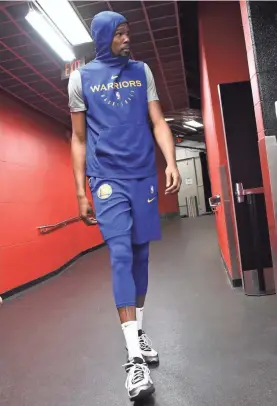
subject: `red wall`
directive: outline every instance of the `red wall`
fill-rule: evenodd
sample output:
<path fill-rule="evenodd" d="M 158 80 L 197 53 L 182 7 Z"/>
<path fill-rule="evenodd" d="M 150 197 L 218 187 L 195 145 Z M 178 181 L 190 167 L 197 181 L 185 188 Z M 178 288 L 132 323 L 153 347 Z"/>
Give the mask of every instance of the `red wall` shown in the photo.
<path fill-rule="evenodd" d="M 82 251 L 101 243 L 102 239 L 98 227 L 89 228 L 81 223 L 72 224 L 52 233 L 42 236 L 38 234 L 36 226 L 54 223 L 76 216 L 78 212 L 70 160 L 70 146 L 63 127 L 13 100 L 1 94 L 0 129 L 0 216 L 1 220 L 0 237 L 0 292 L 4 292 L 44 275 L 58 268 Z"/>
<path fill-rule="evenodd" d="M 78 212 L 71 166 L 70 145 L 65 135 L 67 131 L 62 126 L 1 93 L 0 124 L 0 214 L 1 221 L 0 232 L 0 293 L 3 293 L 55 270 L 84 250 L 100 244 L 103 240 L 97 226 L 89 227 L 80 222 L 72 224 L 47 235 L 39 235 L 36 226 L 55 223 L 76 216 Z M 164 197 L 164 191 L 160 190 L 160 213 L 178 211 L 177 197 Z M 158 161 L 159 179 L 160 187 L 163 189 L 164 163 L 160 156 Z"/>
<path fill-rule="evenodd" d="M 156 157 L 158 176 L 158 182 L 159 204 L 159 210 L 160 214 L 173 213 L 179 213 L 179 210 L 178 199 L 177 195 L 165 195 L 166 182 L 165 173 L 166 167 L 166 163 L 164 158 L 159 148 L 156 151 Z"/>
<path fill-rule="evenodd" d="M 213 194 L 222 194 L 219 167 L 226 166 L 228 174 L 227 159 L 217 85 L 223 83 L 228 83 L 249 80 L 249 73 L 243 32 L 241 18 L 239 2 L 223 2 L 213 1 L 205 2 L 199 2 L 199 44 L 201 71 L 202 111 L 203 116 L 210 174 Z M 219 243 L 223 257 L 231 275 L 232 273 L 229 248 L 227 238 L 226 219 L 223 205 L 220 207 L 216 216 Z"/>

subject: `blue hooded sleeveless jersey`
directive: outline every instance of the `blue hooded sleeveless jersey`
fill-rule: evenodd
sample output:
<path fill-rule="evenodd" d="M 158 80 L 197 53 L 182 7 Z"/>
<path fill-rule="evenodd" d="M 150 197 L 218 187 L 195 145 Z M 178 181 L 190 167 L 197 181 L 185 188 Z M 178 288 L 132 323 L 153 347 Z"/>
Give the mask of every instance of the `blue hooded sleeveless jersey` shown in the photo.
<path fill-rule="evenodd" d="M 94 17 L 91 27 L 91 33 L 95 44 L 96 58 L 80 69 L 84 99 L 87 107 L 86 117 L 87 139 L 86 174 L 93 177 L 117 179 L 145 178 L 156 174 L 154 142 L 149 126 L 148 117 L 147 84 L 143 62 L 137 62 L 125 57 L 113 55 L 111 49 L 112 41 L 116 30 L 119 25 L 127 22 L 125 18 L 119 14 L 112 12 L 102 12 Z"/>

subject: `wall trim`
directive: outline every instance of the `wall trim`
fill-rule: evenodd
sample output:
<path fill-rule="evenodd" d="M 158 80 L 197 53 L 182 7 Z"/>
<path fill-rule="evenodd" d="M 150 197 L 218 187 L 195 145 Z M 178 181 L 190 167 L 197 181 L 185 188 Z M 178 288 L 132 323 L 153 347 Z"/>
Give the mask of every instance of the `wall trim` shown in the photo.
<path fill-rule="evenodd" d="M 105 243 L 101 243 L 101 244 L 88 249 L 81 252 L 61 266 L 61 267 L 44 275 L 43 276 L 31 281 L 10 290 L 1 294 L 1 296 L 3 300 L 11 297 L 24 291 L 45 281 L 53 277 L 58 275 L 75 262 L 81 257 L 89 253 L 97 250 L 105 246 L 106 245 Z"/>

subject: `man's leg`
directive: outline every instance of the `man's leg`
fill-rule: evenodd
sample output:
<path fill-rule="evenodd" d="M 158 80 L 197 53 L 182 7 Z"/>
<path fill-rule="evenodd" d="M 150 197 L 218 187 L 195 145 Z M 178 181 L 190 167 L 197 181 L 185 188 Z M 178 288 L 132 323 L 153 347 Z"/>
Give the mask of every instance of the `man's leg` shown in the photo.
<path fill-rule="evenodd" d="M 115 302 L 119 315 L 129 355 L 129 359 L 137 358 L 142 358 L 137 332 L 136 309 L 136 288 L 132 271 L 133 261 L 133 253 L 130 234 L 126 234 L 108 239 L 107 242 L 109 248 L 112 270 L 113 290 Z"/>
<path fill-rule="evenodd" d="M 136 314 L 138 330 L 140 349 L 142 353 L 143 357 L 148 364 L 157 364 L 159 361 L 159 357 L 157 352 L 152 347 L 151 342 L 143 330 L 142 326 L 144 309 L 144 305 L 148 287 L 148 274 L 149 252 L 149 243 L 145 243 L 143 244 L 133 244 L 133 271 L 134 279 L 136 287 Z"/>
<path fill-rule="evenodd" d="M 133 244 L 133 272 L 134 280 L 136 288 L 136 319 L 137 319 L 139 335 L 141 335 L 142 331 L 142 326 L 144 305 L 148 287 L 148 272 L 149 250 L 149 243 L 142 244 Z"/>
<path fill-rule="evenodd" d="M 160 221 L 158 208 L 157 177 L 153 177 L 137 180 L 132 192 L 133 231 L 133 251 L 134 255 L 133 268 L 133 273 L 136 286 L 137 296 L 136 303 L 137 307 L 136 311 L 138 324 L 138 333 L 143 357 L 147 363 L 157 363 L 159 360 L 158 353 L 152 347 L 151 342 L 143 331 L 142 326 L 145 298 L 148 286 L 148 273 L 149 251 L 149 242 L 155 240 L 159 240 L 161 236 Z"/>
<path fill-rule="evenodd" d="M 133 261 L 133 253 L 131 241 L 131 235 L 122 235 L 108 239 L 107 242 L 110 252 L 110 256 L 112 268 L 114 296 L 120 319 L 122 328 L 125 338 L 128 351 L 128 362 L 125 366 L 127 374 L 126 387 L 128 391 L 129 398 L 134 401 L 151 395 L 155 390 L 153 383 L 150 376 L 150 371 L 145 365 L 139 340 L 138 333 L 138 328 L 136 318 L 136 288 L 132 271 Z"/>
<path fill-rule="evenodd" d="M 128 182 L 120 180 L 107 181 L 100 179 L 91 178 L 89 182 L 93 196 L 97 220 L 104 239 L 107 243 L 109 250 L 112 269 L 113 290 L 115 302 L 119 315 L 129 354 L 129 362 L 125 365 L 127 373 L 126 386 L 130 400 L 135 400 L 149 395 L 155 391 L 154 386 L 150 376 L 150 371 L 146 366 L 142 357 L 137 330 L 136 311 L 136 288 L 132 271 L 133 262 L 132 237 L 131 233 L 133 222 L 129 197 L 128 192 Z"/>

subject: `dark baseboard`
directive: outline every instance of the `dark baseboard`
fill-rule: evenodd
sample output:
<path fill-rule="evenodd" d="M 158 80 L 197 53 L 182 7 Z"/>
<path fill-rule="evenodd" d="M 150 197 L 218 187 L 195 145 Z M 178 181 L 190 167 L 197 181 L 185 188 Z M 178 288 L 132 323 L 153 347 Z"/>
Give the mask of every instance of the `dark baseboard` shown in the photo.
<path fill-rule="evenodd" d="M 178 212 L 172 212 L 168 213 L 160 214 L 160 219 L 163 220 L 172 219 L 178 217 L 180 217 L 180 213 Z"/>
<path fill-rule="evenodd" d="M 230 275 L 229 278 L 232 285 L 234 288 L 238 288 L 242 287 L 242 279 L 231 279 Z"/>
<path fill-rule="evenodd" d="M 32 287 L 45 281 L 57 275 L 63 271 L 76 261 L 81 257 L 89 253 L 97 250 L 105 246 L 107 244 L 103 243 L 99 245 L 86 250 L 80 253 L 67 262 L 59 268 L 39 278 L 22 285 L 19 286 L 2 294 L 1 295 L 2 299 L 6 299 Z"/>
<path fill-rule="evenodd" d="M 64 265 L 57 269 L 37 279 L 31 281 L 25 284 L 19 286 L 6 292 L 0 294 L 3 300 L 20 293 L 28 289 L 49 279 L 57 275 L 62 272 L 81 257 L 89 253 L 99 249 L 105 246 L 107 244 L 103 243 L 95 247 L 93 247 L 80 253 L 64 264 Z M 163 215 L 161 215 L 161 219 L 171 219 L 174 217 L 179 216 L 179 213 L 167 213 Z"/>
<path fill-rule="evenodd" d="M 242 287 L 242 280 L 241 278 L 233 279 L 230 274 L 228 270 L 227 266 L 222 254 L 221 250 L 220 249 L 220 253 L 223 265 L 226 273 L 232 286 L 232 287 L 237 288 Z"/>

